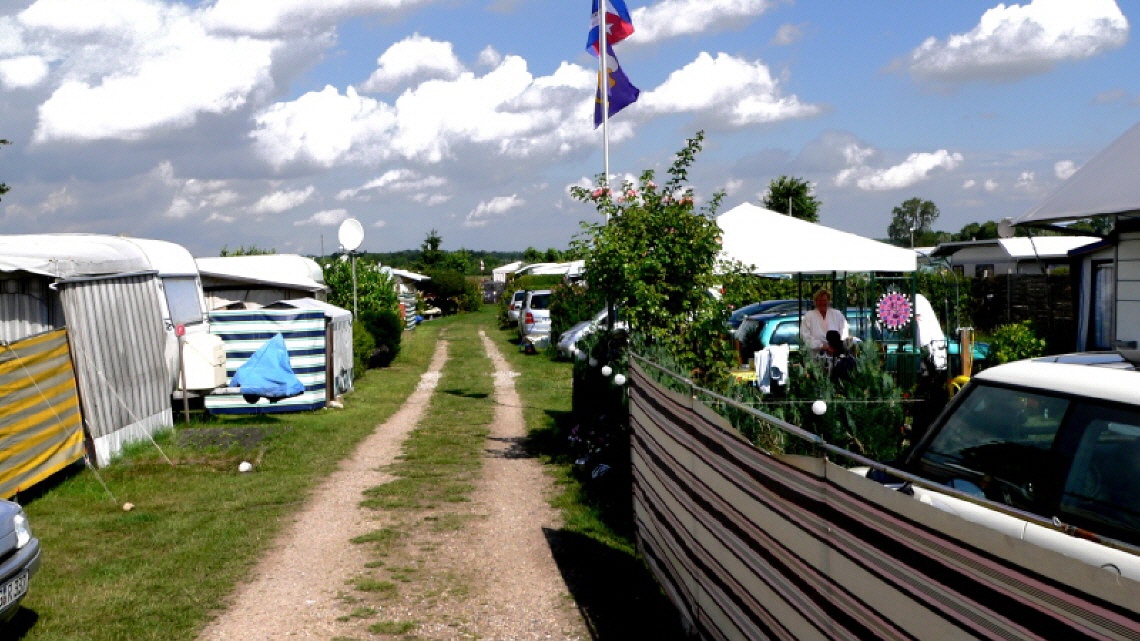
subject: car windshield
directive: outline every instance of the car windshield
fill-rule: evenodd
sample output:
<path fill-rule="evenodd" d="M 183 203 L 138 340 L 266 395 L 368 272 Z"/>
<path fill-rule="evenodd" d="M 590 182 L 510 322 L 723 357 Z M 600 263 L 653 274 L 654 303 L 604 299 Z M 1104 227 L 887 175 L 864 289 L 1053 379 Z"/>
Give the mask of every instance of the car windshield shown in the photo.
<path fill-rule="evenodd" d="M 1048 482 L 1049 454 L 1070 401 L 1066 399 L 1027 391 L 981 384 L 973 388 L 933 438 L 923 455 L 923 461 L 941 467 L 946 475 L 975 484 L 991 499 L 1024 508 L 1031 507 L 1035 500 L 1034 488 Z"/>

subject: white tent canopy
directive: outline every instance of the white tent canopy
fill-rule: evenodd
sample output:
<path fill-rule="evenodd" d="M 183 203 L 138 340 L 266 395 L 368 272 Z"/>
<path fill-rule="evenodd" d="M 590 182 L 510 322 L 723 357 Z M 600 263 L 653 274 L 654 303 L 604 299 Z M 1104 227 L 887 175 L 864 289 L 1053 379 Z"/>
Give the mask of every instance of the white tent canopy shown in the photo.
<path fill-rule="evenodd" d="M 317 263 L 309 258 L 292 254 L 270 254 L 266 255 L 231 256 L 225 257 L 205 257 L 196 259 L 198 270 L 201 276 L 240 282 L 275 286 L 279 285 L 312 292 L 322 292 L 327 289 L 324 283 L 323 271 Z"/>
<path fill-rule="evenodd" d="M 866 272 L 911 272 L 916 270 L 916 255 L 913 250 L 896 247 L 874 240 L 802 220 L 745 202 L 717 217 L 717 222 L 722 231 L 722 259 L 740 261 L 754 273 L 764 274 L 789 273 Z"/>
<path fill-rule="evenodd" d="M 1140 213 L 1140 183 L 1137 179 L 1137 165 L 1140 161 L 1140 124 L 1136 124 L 1085 164 L 1040 203 L 1016 219 L 1015 224 L 1025 225 L 1059 223 L 1093 216 L 1118 214 L 1122 215 Z"/>

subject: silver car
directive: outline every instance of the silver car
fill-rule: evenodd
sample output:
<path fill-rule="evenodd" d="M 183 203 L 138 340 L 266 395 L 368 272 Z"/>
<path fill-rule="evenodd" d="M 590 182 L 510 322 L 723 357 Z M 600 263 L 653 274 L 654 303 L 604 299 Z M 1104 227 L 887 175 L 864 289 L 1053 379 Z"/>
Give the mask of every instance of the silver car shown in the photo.
<path fill-rule="evenodd" d="M 523 304 L 526 292 L 525 290 L 518 290 L 513 293 L 511 302 L 508 306 L 508 317 L 510 321 L 517 324 L 519 317 L 519 313 Z"/>
<path fill-rule="evenodd" d="M 14 615 L 28 590 L 30 579 L 38 570 L 41 552 L 39 540 L 33 536 L 26 515 L 19 505 L 10 501 L 0 500 L 0 561 L 0 621 L 7 621 Z"/>
<path fill-rule="evenodd" d="M 532 290 L 526 292 L 523 304 L 519 314 L 518 326 L 520 339 L 538 346 L 544 346 L 549 343 L 551 330 L 550 306 L 552 291 L 548 289 Z"/>

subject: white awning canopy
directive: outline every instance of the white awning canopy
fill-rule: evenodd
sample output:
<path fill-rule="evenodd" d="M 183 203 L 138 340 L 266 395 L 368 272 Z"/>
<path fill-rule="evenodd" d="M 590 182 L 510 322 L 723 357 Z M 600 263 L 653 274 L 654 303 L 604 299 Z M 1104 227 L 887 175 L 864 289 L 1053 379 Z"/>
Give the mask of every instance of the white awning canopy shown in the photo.
<path fill-rule="evenodd" d="M 0 235 L 0 272 L 21 271 L 60 278 L 129 273 L 153 270 L 152 266 L 145 252 L 137 245 L 126 238 L 94 234 L 57 234 Z"/>
<path fill-rule="evenodd" d="M 216 279 L 273 286 L 283 286 L 296 289 L 317 292 L 326 290 L 322 268 L 313 260 L 296 254 L 268 254 L 258 255 L 196 258 L 199 273 L 203 276 Z"/>
<path fill-rule="evenodd" d="M 757 274 L 853 272 L 914 272 L 917 265 L 916 252 L 802 220 L 745 202 L 717 217 L 717 222 L 722 231 L 722 259 L 739 261 Z"/>

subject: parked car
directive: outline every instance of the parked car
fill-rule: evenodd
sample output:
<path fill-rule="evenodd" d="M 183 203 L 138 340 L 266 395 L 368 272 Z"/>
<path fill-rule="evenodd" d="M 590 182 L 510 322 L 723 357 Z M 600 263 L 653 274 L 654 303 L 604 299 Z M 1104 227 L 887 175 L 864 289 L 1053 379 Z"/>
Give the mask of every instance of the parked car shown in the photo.
<path fill-rule="evenodd" d="M 1021 538 L 1037 537 L 1046 546 L 1104 567 L 1111 562 L 1115 570 L 1140 580 L 1140 556 L 1132 555 L 1109 561 L 1115 552 L 1088 540 L 1103 537 L 1140 547 L 1140 373 L 1137 359 L 1104 352 L 1045 357 L 996 366 L 977 374 L 952 401 L 902 461 L 902 470 L 978 499 L 977 503 L 927 489 L 914 488 L 917 499 Z M 1017 514 L 1028 513 L 1060 527 L 1042 527 Z M 1125 573 L 1122 562 L 1133 568 Z"/>
<path fill-rule="evenodd" d="M 740 345 L 741 357 L 746 361 L 756 351 L 762 350 L 771 345 L 789 344 L 793 351 L 798 350 L 801 314 L 797 311 L 754 314 L 746 317 L 734 334 Z M 875 311 L 867 308 L 850 308 L 845 313 L 848 322 L 850 335 L 860 341 L 881 340 L 881 333 L 874 320 Z M 958 341 L 945 339 L 940 329 L 936 334 L 943 337 L 927 346 L 932 352 L 940 352 L 935 360 L 939 369 L 945 369 L 949 360 L 957 361 L 960 350 Z M 989 345 L 984 343 L 974 343 L 972 347 L 974 362 L 984 367 L 989 355 Z M 912 345 L 891 345 L 889 354 L 906 353 L 915 353 Z"/>
<path fill-rule="evenodd" d="M 544 342 L 549 343 L 551 329 L 550 304 L 552 293 L 548 288 L 541 290 L 530 290 L 526 292 L 519 314 L 518 326 L 520 340 L 538 346 Z"/>
<path fill-rule="evenodd" d="M 557 347 L 559 354 L 567 358 L 573 357 L 577 350 L 578 341 L 607 326 L 607 310 L 603 309 L 592 317 L 576 324 L 560 334 Z M 615 324 L 615 329 L 624 329 L 628 326 L 624 321 L 618 320 Z"/>
<path fill-rule="evenodd" d="M 799 312 L 801 308 L 801 302 L 793 299 L 778 299 L 756 302 L 736 309 L 729 315 L 728 324 L 735 331 L 747 317 L 757 314 L 766 313 Z M 805 299 L 802 303 L 802 309 L 808 310 L 813 308 L 813 302 Z"/>
<path fill-rule="evenodd" d="M 37 572 L 40 562 L 41 551 L 39 540 L 33 536 L 27 517 L 19 505 L 10 501 L 0 500 L 0 561 L 0 621 L 9 620 L 15 613 L 28 590 L 31 577 Z"/>
<path fill-rule="evenodd" d="M 525 290 L 518 290 L 513 293 L 511 301 L 508 306 L 508 317 L 510 321 L 517 324 L 519 317 L 519 312 L 523 304 L 526 292 Z"/>

